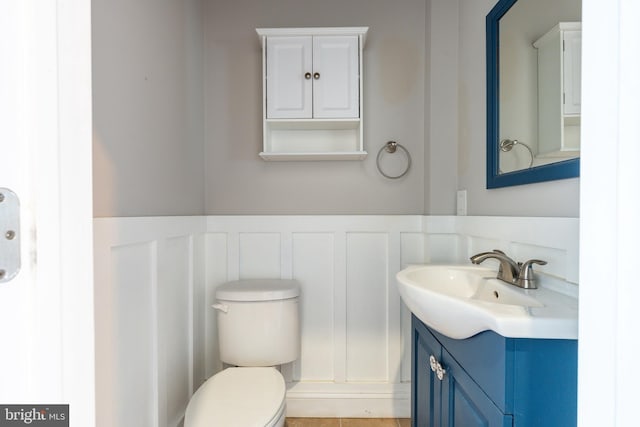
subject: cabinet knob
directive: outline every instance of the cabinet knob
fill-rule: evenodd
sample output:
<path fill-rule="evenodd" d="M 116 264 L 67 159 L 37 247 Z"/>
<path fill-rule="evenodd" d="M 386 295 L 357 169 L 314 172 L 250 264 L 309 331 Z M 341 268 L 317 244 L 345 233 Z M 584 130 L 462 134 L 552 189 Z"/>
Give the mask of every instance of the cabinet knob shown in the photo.
<path fill-rule="evenodd" d="M 320 77 L 320 73 L 316 72 L 316 74 L 315 72 L 313 76 L 314 78 L 314 79 L 318 80 Z"/>
<path fill-rule="evenodd" d="M 436 372 L 438 364 L 437 360 L 436 359 L 432 354 L 429 358 L 430 367 L 431 371 Z"/>
<path fill-rule="evenodd" d="M 430 355 L 429 360 L 430 367 L 431 371 L 435 372 L 438 379 L 438 380 L 442 381 L 446 373 L 446 371 L 433 355 Z"/>
<path fill-rule="evenodd" d="M 441 382 L 444 378 L 445 373 L 446 375 L 446 370 L 442 367 L 440 363 L 439 362 L 436 368 L 436 375 L 437 377 Z"/>
<path fill-rule="evenodd" d="M 311 74 L 312 73 L 308 72 L 307 73 L 306 72 L 304 76 L 307 80 L 311 79 Z"/>

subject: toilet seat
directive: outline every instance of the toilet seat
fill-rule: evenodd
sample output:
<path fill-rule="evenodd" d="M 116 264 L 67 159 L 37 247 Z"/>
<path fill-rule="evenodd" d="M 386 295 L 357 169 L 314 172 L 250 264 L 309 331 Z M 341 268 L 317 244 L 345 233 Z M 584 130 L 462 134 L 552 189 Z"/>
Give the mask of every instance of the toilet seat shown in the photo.
<path fill-rule="evenodd" d="M 188 404 L 185 416 L 184 427 L 269 427 L 278 425 L 278 421 L 284 416 L 286 391 L 284 379 L 276 369 L 269 367 L 243 367 L 241 368 L 228 368 L 208 379 L 195 393 Z"/>

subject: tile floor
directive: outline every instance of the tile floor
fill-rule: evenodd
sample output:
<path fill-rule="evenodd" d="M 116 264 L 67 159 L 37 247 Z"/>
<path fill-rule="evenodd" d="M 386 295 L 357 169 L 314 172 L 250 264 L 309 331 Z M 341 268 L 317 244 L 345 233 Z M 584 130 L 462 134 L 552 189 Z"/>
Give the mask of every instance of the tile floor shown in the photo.
<path fill-rule="evenodd" d="M 410 419 L 373 418 L 286 418 L 285 427 L 411 427 Z"/>

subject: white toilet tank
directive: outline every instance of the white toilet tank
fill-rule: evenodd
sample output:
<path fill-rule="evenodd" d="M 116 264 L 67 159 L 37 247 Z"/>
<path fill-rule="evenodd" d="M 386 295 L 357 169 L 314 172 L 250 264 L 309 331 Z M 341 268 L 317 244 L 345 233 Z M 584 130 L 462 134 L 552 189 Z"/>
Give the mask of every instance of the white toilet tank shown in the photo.
<path fill-rule="evenodd" d="M 215 294 L 218 303 L 213 306 L 218 312 L 217 318 L 220 358 L 225 363 L 238 366 L 275 366 L 291 362 L 299 358 L 300 348 L 299 300 L 300 288 L 298 282 L 294 280 L 264 279 L 252 279 L 228 282 L 218 287 Z"/>

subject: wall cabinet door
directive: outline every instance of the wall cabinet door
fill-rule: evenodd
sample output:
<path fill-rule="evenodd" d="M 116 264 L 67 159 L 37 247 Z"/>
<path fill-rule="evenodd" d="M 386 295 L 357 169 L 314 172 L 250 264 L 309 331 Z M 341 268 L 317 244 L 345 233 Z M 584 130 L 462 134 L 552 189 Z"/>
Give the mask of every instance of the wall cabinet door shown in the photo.
<path fill-rule="evenodd" d="M 266 56 L 267 118 L 312 118 L 312 37 L 277 37 L 266 38 Z"/>
<path fill-rule="evenodd" d="M 313 118 L 354 118 L 359 117 L 359 79 L 358 38 L 354 36 L 319 36 L 313 38 Z"/>
<path fill-rule="evenodd" d="M 303 36 L 297 37 L 287 36 L 281 37 L 267 37 L 266 77 L 267 119 L 308 119 L 315 118 L 326 119 L 359 117 L 359 49 L 357 36 Z"/>
<path fill-rule="evenodd" d="M 564 106 L 564 114 L 576 116 L 580 115 L 581 105 L 581 31 L 565 31 L 563 34 L 563 70 Z"/>

